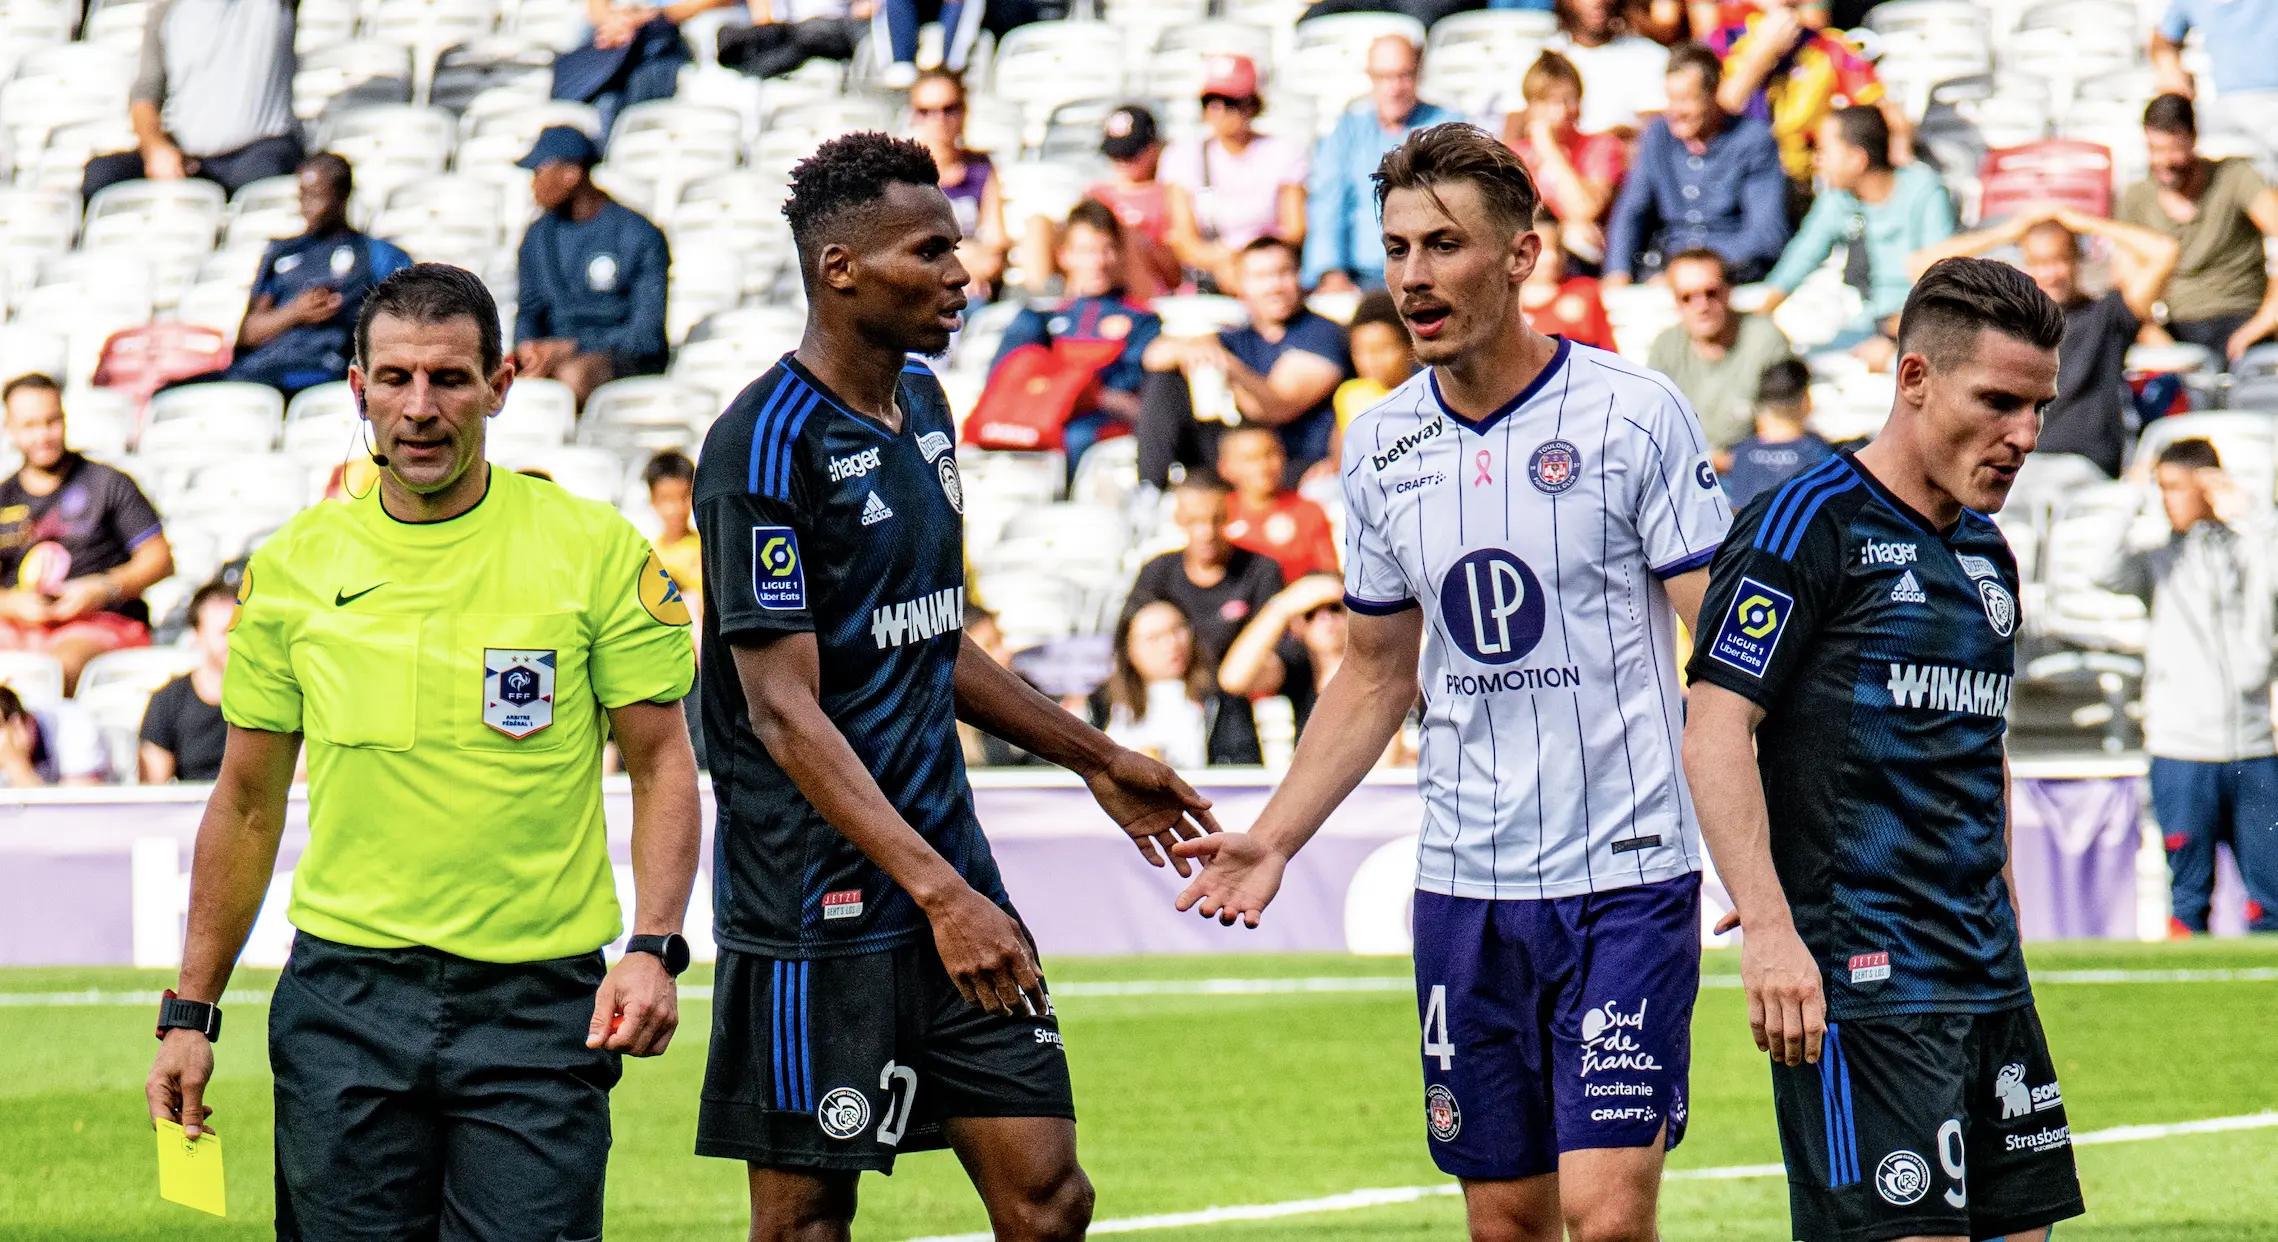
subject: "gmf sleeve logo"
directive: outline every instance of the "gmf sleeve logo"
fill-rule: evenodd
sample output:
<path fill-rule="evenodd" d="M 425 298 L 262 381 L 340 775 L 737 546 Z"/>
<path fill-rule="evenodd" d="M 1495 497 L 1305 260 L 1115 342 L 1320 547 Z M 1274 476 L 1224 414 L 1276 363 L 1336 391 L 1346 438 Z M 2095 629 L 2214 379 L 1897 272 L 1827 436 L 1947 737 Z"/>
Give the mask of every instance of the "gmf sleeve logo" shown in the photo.
<path fill-rule="evenodd" d="M 253 594 L 254 584 L 254 570 L 250 561 L 244 568 L 235 596 L 235 606 L 226 630 L 234 630 L 246 604 Z"/>
<path fill-rule="evenodd" d="M 1793 609 L 1794 598 L 1751 577 L 1744 577 L 1710 647 L 1710 657 L 1760 679 L 1765 675 L 1783 629 Z"/>
<path fill-rule="evenodd" d="M 764 609 L 778 611 L 797 611 L 806 608 L 803 568 L 793 528 L 785 526 L 755 526 L 752 531 L 753 549 L 753 591 L 756 602 Z"/>
<path fill-rule="evenodd" d="M 644 609 L 657 621 L 670 626 L 688 626 L 691 622 L 691 616 L 679 587 L 652 549 L 642 569 L 637 586 L 637 595 Z"/>

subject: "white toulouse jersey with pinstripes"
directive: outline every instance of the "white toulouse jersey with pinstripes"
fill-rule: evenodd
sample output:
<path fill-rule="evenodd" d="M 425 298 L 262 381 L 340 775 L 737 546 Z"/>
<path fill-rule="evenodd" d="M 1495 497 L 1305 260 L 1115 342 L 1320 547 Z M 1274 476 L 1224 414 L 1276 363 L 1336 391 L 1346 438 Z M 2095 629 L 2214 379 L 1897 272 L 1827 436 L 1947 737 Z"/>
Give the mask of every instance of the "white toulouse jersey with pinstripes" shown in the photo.
<path fill-rule="evenodd" d="M 1380 615 L 1421 605 L 1426 621 L 1419 676 L 1425 706 L 1418 783 L 1425 807 L 1416 881 L 1421 890 L 1469 898 L 1532 899 L 1572 896 L 1671 878 L 1699 870 L 1701 847 L 1679 760 L 1681 721 L 1673 617 L 1662 579 L 1706 565 L 1732 521 L 1694 411 L 1665 378 L 1606 352 L 1560 340 L 1551 365 L 1511 402 L 1475 424 L 1448 409 L 1428 368 L 1355 420 L 1344 436 L 1347 606 Z"/>

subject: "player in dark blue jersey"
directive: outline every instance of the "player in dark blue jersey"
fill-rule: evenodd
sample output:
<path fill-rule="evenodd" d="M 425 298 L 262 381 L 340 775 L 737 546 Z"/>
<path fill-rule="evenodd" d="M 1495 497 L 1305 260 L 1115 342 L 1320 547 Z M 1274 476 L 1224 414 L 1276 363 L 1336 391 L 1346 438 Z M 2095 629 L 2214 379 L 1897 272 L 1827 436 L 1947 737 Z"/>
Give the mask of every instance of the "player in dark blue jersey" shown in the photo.
<path fill-rule="evenodd" d="M 811 307 L 802 345 L 737 397 L 708 433 L 693 495 L 705 562 L 703 706 L 716 792 L 715 897 L 719 946 L 712 1038 L 696 1150 L 749 1163 L 754 1239 L 847 1238 L 861 1170 L 891 1171 L 897 1151 L 955 1147 L 1003 1239 L 1081 1238 L 1093 1200 L 1078 1159 L 1064 1050 L 1032 942 L 1011 908 L 976 816 L 954 726 L 959 718 L 1080 774 L 1150 862 L 1163 866 L 1172 842 L 1215 830 L 1206 802 L 1164 765 L 1124 749 L 1052 704 L 963 637 L 962 495 L 946 398 L 928 368 L 906 357 L 945 350 L 965 303 L 956 220 L 923 146 L 869 132 L 829 141 L 796 169 L 787 207 Z"/>
<path fill-rule="evenodd" d="M 2055 396 L 2062 313 L 2024 274 L 2002 263 L 1956 258 L 1931 267 L 1909 297 L 1900 324 L 1896 399 L 1887 425 L 1867 448 L 1830 459 L 1748 504 L 1716 558 L 1693 659 L 1684 759 L 1706 840 L 1745 933 L 1741 970 L 1757 1045 L 1771 1053 L 1775 1102 L 1790 1184 L 1793 1236 L 1806 1242 L 2043 1240 L 2049 1225 L 2083 1211 L 2063 1102 L 2026 978 L 2008 872 L 2005 730 L 2020 587 L 2014 560 L 1992 520 L 2037 438 L 2041 408 Z"/>

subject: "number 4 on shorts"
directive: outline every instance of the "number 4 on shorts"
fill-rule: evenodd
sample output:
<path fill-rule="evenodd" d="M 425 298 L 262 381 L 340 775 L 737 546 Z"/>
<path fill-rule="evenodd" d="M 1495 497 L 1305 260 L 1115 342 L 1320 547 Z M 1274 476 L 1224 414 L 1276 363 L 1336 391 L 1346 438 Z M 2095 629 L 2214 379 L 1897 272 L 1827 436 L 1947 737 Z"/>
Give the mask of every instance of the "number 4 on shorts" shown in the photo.
<path fill-rule="evenodd" d="M 1436 1056 L 1443 1071 L 1451 1069 L 1456 1048 L 1449 1038 L 1447 1024 L 1447 1002 L 1445 985 L 1433 985 L 1428 996 L 1423 1022 L 1423 1053 L 1427 1058 Z"/>

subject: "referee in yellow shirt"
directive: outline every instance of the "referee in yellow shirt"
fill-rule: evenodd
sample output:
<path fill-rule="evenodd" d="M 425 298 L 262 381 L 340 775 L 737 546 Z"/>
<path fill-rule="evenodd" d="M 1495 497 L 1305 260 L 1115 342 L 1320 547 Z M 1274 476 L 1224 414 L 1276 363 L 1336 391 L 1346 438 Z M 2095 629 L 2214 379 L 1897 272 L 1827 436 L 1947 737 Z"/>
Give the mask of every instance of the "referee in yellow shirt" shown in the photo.
<path fill-rule="evenodd" d="M 472 273 L 422 263 L 382 281 L 362 308 L 350 381 L 368 420 L 381 479 L 363 497 L 302 512 L 257 550 L 240 590 L 222 706 L 230 728 L 224 761 L 197 838 L 184 964 L 160 1012 L 161 1049 L 147 1087 L 152 1113 L 203 1130 L 221 996 L 272 878 L 298 748 L 309 741 L 309 844 L 297 862 L 289 914 L 299 933 L 269 1009 L 275 1100 L 279 1239 L 598 1239 L 603 1185 L 619 1056 L 661 1053 L 678 1023 L 673 978 L 688 960 L 680 929 L 700 846 L 695 771 L 680 705 L 694 673 L 687 609 L 641 536 L 613 509 L 484 461 L 486 419 L 500 410 L 512 379 L 492 298 Z M 600 948 L 621 934 L 600 801 L 603 738 L 617 740 L 633 783 L 634 938 L 606 976 Z"/>

